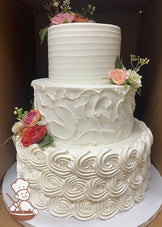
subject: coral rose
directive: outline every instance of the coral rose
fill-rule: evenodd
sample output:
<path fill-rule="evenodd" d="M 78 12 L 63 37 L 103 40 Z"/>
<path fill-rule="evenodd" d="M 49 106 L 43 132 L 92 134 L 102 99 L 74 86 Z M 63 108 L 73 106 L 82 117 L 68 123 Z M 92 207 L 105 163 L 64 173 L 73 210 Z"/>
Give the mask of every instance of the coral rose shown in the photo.
<path fill-rule="evenodd" d="M 27 131 L 28 127 L 26 126 L 21 126 L 18 131 L 18 135 L 20 136 L 24 136 L 22 135 Z"/>
<path fill-rule="evenodd" d="M 39 142 L 44 138 L 47 133 L 47 128 L 44 126 L 40 126 L 36 125 L 36 126 L 29 127 L 25 133 L 24 133 L 22 137 L 21 142 L 25 147 L 29 147 L 28 146 Z"/>
<path fill-rule="evenodd" d="M 30 127 L 36 125 L 37 123 L 40 119 L 41 118 L 41 114 L 40 114 L 39 110 L 31 110 L 26 116 L 23 121 L 24 124 L 28 127 Z"/>
<path fill-rule="evenodd" d="M 122 69 L 117 69 L 110 71 L 108 75 L 109 79 L 111 79 L 114 84 L 118 85 L 122 85 L 126 82 L 127 78 L 126 70 Z"/>
<path fill-rule="evenodd" d="M 78 13 L 75 13 L 74 23 L 75 21 L 75 23 L 82 22 L 88 22 L 88 18 L 85 17 Z"/>
<path fill-rule="evenodd" d="M 62 13 L 58 14 L 52 18 L 51 17 L 51 21 L 52 25 L 62 24 L 65 23 L 69 23 L 73 22 L 74 18 L 74 15 L 72 15 L 68 13 Z"/>

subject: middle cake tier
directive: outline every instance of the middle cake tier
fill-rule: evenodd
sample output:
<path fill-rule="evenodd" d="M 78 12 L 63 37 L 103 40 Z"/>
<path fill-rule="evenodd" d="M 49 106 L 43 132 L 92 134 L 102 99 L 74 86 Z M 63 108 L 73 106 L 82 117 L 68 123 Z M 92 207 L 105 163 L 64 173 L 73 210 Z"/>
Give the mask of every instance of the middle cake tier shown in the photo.
<path fill-rule="evenodd" d="M 113 85 L 113 84 L 90 86 L 92 85 L 70 85 L 59 85 L 49 81 L 49 79 L 39 79 L 33 81 L 32 85 L 34 89 L 34 103 L 35 109 L 37 109 L 41 112 L 43 124 L 46 124 L 50 134 L 54 136 L 55 141 L 67 142 L 68 144 L 81 145 L 85 145 L 89 144 L 93 145 L 102 144 L 109 144 L 121 141 L 129 136 L 132 131 L 134 122 L 133 118 L 133 114 L 135 107 L 135 91 L 129 87 L 126 89 L 122 86 Z"/>

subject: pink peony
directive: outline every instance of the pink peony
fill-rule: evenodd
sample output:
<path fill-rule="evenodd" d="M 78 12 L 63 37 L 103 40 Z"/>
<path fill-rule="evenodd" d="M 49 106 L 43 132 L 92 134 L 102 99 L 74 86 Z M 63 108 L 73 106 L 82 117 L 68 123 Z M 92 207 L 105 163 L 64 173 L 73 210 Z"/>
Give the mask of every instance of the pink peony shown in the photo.
<path fill-rule="evenodd" d="M 23 122 L 27 127 L 30 127 L 36 125 L 39 120 L 40 120 L 41 116 L 40 112 L 38 111 L 40 110 L 31 110 L 24 119 Z"/>
<path fill-rule="evenodd" d="M 117 85 L 121 85 L 125 83 L 127 79 L 126 70 L 122 69 L 117 69 L 110 71 L 108 75 L 109 79 L 111 79 L 113 83 Z"/>
<path fill-rule="evenodd" d="M 72 15 L 68 13 L 62 13 L 58 14 L 51 19 L 52 26 L 53 25 L 66 23 L 70 23 L 73 22 L 74 18 L 75 18 L 74 15 Z"/>

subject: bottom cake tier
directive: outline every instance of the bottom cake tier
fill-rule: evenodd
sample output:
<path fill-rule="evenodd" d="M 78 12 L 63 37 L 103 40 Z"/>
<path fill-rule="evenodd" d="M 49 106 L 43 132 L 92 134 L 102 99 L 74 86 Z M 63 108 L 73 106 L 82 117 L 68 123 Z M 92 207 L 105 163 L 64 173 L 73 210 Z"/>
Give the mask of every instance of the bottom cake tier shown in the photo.
<path fill-rule="evenodd" d="M 53 215 L 59 217 L 74 217 L 81 220 L 86 220 L 94 218 L 106 219 L 110 218 L 121 211 L 125 211 L 131 208 L 135 202 L 140 202 L 144 197 L 145 192 L 148 187 L 150 160 L 150 151 L 153 140 L 151 132 L 147 126 L 142 122 L 135 119 L 133 132 L 130 137 L 121 142 L 104 146 L 73 146 L 66 144 L 58 143 L 54 143 L 54 147 L 49 147 L 45 149 L 41 149 L 37 144 L 32 145 L 26 148 L 21 143 L 19 136 L 16 137 L 15 145 L 17 150 L 17 170 L 18 176 L 29 181 L 30 185 L 30 198 L 33 205 L 39 209 L 47 210 Z"/>

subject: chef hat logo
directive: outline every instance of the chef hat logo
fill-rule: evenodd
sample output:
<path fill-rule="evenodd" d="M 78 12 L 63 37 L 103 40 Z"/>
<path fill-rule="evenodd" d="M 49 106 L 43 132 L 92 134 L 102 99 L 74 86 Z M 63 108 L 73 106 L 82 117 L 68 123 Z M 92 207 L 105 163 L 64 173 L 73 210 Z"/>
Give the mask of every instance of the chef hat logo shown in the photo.
<path fill-rule="evenodd" d="M 12 186 L 12 189 L 16 192 L 14 193 L 19 193 L 17 192 L 23 190 L 27 190 L 27 189 L 29 185 L 28 181 L 27 181 L 23 179 L 19 178 L 12 184 L 11 188 Z"/>

